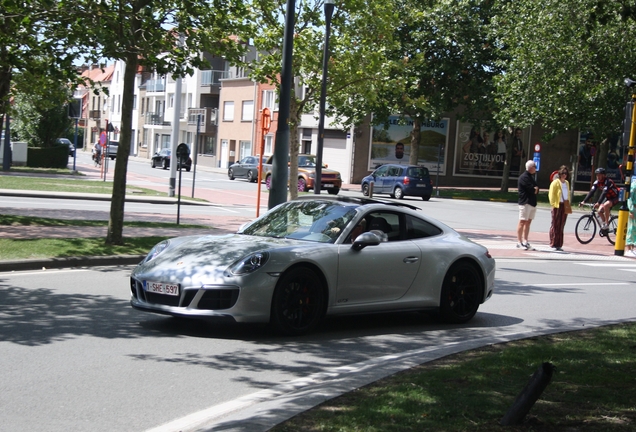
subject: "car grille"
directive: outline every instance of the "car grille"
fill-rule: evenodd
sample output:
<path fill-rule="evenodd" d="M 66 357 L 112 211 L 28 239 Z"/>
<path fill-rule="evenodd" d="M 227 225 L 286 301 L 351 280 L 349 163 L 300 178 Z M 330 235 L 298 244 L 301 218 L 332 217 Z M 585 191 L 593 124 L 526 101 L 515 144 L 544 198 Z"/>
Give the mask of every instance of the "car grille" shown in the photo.
<path fill-rule="evenodd" d="M 324 180 L 334 180 L 338 177 L 334 174 L 321 174 L 321 179 Z"/>
<path fill-rule="evenodd" d="M 239 296 L 239 288 L 199 289 L 187 289 L 182 291 L 180 296 L 172 296 L 147 292 L 143 290 L 143 285 L 141 282 L 131 278 L 131 293 L 134 298 L 144 302 L 158 305 L 187 307 L 204 310 L 218 310 L 229 309 L 235 305 Z M 193 304 L 193 301 L 199 291 L 204 291 L 197 304 Z"/>

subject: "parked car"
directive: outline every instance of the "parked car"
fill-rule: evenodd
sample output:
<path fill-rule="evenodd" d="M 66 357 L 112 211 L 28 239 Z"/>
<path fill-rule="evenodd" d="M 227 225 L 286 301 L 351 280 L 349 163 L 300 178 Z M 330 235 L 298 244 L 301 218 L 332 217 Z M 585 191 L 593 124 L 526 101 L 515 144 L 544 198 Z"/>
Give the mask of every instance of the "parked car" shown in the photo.
<path fill-rule="evenodd" d="M 314 155 L 304 154 L 298 154 L 298 180 L 297 187 L 299 192 L 305 192 L 311 189 L 314 189 L 316 160 Z M 342 184 L 341 174 L 337 171 L 328 169 L 325 164 L 321 171 L 321 190 L 327 190 L 329 194 L 338 194 L 341 188 Z M 268 168 L 263 170 L 265 177 L 265 182 L 268 190 L 271 188 L 271 169 L 273 156 L 270 156 L 266 163 Z"/>
<path fill-rule="evenodd" d="M 74 156 L 75 154 L 75 150 L 76 150 L 74 145 L 69 139 L 65 138 L 58 138 L 56 141 L 57 144 L 64 145 L 68 146 L 70 156 Z"/>
<path fill-rule="evenodd" d="M 228 170 L 228 178 L 233 181 L 236 178 L 246 178 L 250 182 L 256 182 L 258 179 L 259 156 L 247 156 L 242 159 L 238 162 L 231 164 Z M 267 157 L 263 155 L 262 162 L 264 164 L 266 163 Z"/>
<path fill-rule="evenodd" d="M 444 224 L 426 216 L 414 206 L 350 197 L 306 196 L 277 206 L 231 235 L 199 235 L 174 238 L 157 243 L 130 275 L 131 306 L 138 310 L 175 316 L 234 322 L 271 323 L 282 334 L 297 335 L 312 331 L 325 316 L 393 311 L 433 312 L 447 323 L 465 323 L 473 317 L 481 304 L 490 298 L 494 291 L 495 261 L 484 247 L 471 241 Z M 353 232 L 364 223 L 366 229 L 353 239 Z"/>
<path fill-rule="evenodd" d="M 387 164 L 379 167 L 369 175 L 363 178 L 361 182 L 361 188 L 364 196 L 369 196 L 371 182 L 373 182 L 373 194 L 388 194 L 393 198 L 401 199 L 405 196 L 417 196 L 428 202 L 432 193 L 432 181 L 428 169 L 424 167 L 413 165 L 407 165 Z"/>
<path fill-rule="evenodd" d="M 119 143 L 118 141 L 110 141 L 107 148 L 107 155 L 111 160 L 115 160 L 117 155 Z"/>
<path fill-rule="evenodd" d="M 152 169 L 160 165 L 163 169 L 167 169 L 170 167 L 171 155 L 171 149 L 167 148 L 163 148 L 157 152 L 152 156 L 151 163 Z M 191 169 L 192 164 L 192 160 L 189 156 L 185 163 L 181 162 L 177 168 L 182 168 L 189 172 Z"/>

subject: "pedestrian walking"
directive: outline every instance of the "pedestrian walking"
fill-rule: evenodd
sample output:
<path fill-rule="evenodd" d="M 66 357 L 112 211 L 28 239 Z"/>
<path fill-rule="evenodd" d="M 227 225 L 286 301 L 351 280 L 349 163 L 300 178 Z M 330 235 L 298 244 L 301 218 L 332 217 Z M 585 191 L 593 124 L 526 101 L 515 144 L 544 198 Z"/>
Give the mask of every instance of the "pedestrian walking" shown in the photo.
<path fill-rule="evenodd" d="M 569 180 L 568 182 L 569 173 L 568 168 L 563 164 L 558 171 L 558 176 L 556 176 L 550 185 L 548 195 L 549 201 L 552 208 L 551 213 L 551 225 L 549 233 L 550 241 L 550 247 L 557 251 L 562 251 L 564 236 L 564 227 L 567 219 L 567 215 L 572 213 L 570 202 L 569 190 Z"/>
<path fill-rule="evenodd" d="M 517 235 L 518 239 L 517 248 L 522 248 L 528 250 L 535 250 L 531 246 L 528 241 L 529 232 L 531 223 L 536 214 L 537 196 L 539 188 L 534 176 L 536 172 L 536 166 L 533 160 L 528 160 L 525 165 L 526 171 L 518 177 L 518 191 L 519 197 L 518 201 L 519 209 L 519 220 L 517 230 Z"/>

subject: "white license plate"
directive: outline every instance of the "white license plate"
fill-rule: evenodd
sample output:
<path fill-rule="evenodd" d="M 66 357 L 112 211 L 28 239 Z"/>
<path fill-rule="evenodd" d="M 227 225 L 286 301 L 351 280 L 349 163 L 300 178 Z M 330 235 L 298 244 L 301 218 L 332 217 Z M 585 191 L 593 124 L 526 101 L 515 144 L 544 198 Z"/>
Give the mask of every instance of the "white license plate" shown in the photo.
<path fill-rule="evenodd" d="M 332 184 L 323 184 L 323 188 L 332 188 L 335 186 Z"/>
<path fill-rule="evenodd" d="M 416 187 L 426 187 L 426 184 L 417 184 Z"/>
<path fill-rule="evenodd" d="M 146 291 L 154 293 L 175 296 L 179 296 L 179 285 L 177 284 L 166 283 L 158 282 L 146 281 Z"/>

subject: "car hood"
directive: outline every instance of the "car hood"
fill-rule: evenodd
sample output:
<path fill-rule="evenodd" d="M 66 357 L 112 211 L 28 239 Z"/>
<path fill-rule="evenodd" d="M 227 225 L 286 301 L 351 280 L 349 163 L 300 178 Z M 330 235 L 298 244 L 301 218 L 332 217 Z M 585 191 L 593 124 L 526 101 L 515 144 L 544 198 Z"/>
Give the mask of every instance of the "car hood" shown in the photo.
<path fill-rule="evenodd" d="M 170 239 L 168 247 L 156 257 L 149 262 L 142 262 L 133 272 L 133 276 L 140 279 L 167 282 L 177 282 L 189 285 L 197 285 L 214 282 L 222 283 L 229 275 L 226 269 L 236 261 L 254 252 L 301 245 L 307 246 L 307 242 L 295 240 L 269 238 L 235 234 L 217 236 L 213 235 L 180 237 Z"/>
<path fill-rule="evenodd" d="M 315 167 L 298 167 L 298 171 L 301 172 L 314 173 L 315 171 Z M 322 167 L 321 174 L 334 174 L 334 175 L 339 173 L 338 171 Z"/>

